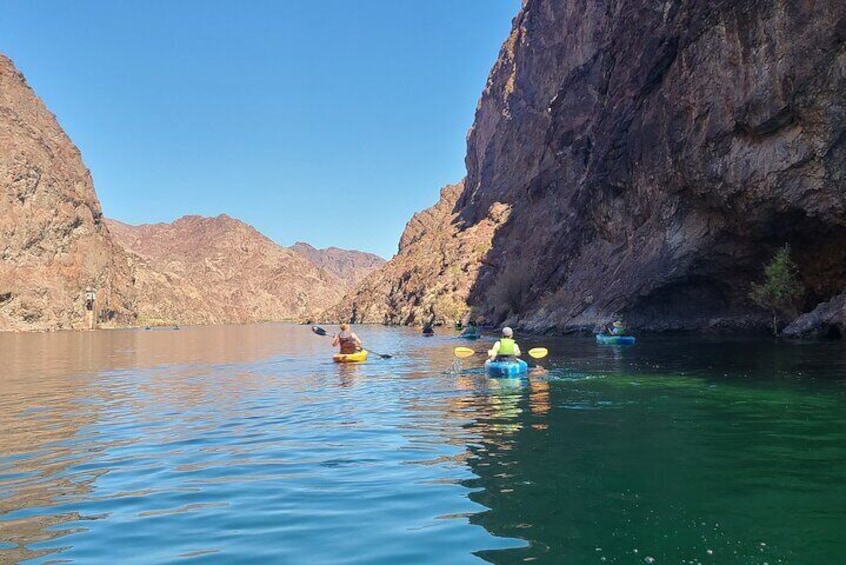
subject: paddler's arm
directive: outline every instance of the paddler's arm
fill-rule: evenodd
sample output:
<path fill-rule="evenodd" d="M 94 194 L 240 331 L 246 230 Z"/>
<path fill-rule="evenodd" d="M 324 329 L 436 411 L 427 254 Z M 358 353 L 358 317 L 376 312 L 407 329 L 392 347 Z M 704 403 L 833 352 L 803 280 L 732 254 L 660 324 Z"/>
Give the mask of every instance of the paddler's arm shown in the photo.
<path fill-rule="evenodd" d="M 488 355 L 491 360 L 495 359 L 500 348 L 500 341 L 496 341 L 492 348 L 488 351 Z"/>

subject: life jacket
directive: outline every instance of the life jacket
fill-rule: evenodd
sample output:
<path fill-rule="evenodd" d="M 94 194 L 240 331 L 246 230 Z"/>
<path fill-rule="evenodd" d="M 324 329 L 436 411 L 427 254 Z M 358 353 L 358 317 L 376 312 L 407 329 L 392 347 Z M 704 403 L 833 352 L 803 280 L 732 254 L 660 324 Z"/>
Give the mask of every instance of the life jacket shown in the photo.
<path fill-rule="evenodd" d="M 515 340 L 510 338 L 501 338 L 500 341 L 500 346 L 497 352 L 497 356 L 508 357 L 515 357 Z"/>
<path fill-rule="evenodd" d="M 350 332 L 346 331 L 343 331 L 338 334 L 340 349 L 340 354 L 349 354 L 356 353 L 358 349 L 356 341 L 352 336 Z"/>

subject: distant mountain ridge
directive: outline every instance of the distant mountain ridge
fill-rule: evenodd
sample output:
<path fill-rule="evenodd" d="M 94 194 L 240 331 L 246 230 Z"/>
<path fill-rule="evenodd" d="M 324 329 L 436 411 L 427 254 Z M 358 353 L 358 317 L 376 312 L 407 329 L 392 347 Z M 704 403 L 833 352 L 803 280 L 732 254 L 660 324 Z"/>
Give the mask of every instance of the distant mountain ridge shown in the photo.
<path fill-rule="evenodd" d="M 358 264 L 366 262 L 377 264 L 365 254 L 337 250 L 325 255 L 307 244 L 300 244 L 299 249 L 311 248 L 316 258 L 332 257 L 331 268 L 311 260 L 303 254 L 275 243 L 246 223 L 223 214 L 213 218 L 191 215 L 180 218 L 171 223 L 146 224 L 133 226 L 108 218 L 106 222 L 116 242 L 136 258 L 135 268 L 139 319 L 144 323 L 170 323 L 193 324 L 216 323 L 241 323 L 304 318 L 337 303 L 348 288 L 348 280 L 370 270 Z M 345 277 L 344 265 L 356 265 L 354 273 Z"/>
<path fill-rule="evenodd" d="M 330 247 L 323 249 L 318 249 L 307 243 L 299 241 L 288 248 L 304 257 L 320 268 L 326 269 L 341 279 L 346 289 L 350 290 L 373 271 L 379 268 L 386 263 L 385 259 L 374 254 L 358 251 L 341 249 L 336 247 Z"/>

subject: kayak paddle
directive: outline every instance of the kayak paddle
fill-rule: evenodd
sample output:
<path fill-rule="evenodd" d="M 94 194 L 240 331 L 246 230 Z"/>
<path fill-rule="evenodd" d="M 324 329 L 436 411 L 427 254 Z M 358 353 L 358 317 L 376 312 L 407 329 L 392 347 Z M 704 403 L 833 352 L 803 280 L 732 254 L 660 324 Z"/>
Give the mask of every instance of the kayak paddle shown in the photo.
<path fill-rule="evenodd" d="M 331 334 L 327 333 L 325 329 L 317 326 L 312 326 L 311 330 L 316 334 L 321 336 L 334 337 L 335 334 Z M 380 354 L 374 351 L 368 349 L 368 352 L 372 353 L 384 359 L 389 359 L 393 357 L 390 355 L 384 354 Z"/>
<path fill-rule="evenodd" d="M 533 348 L 528 351 L 528 354 L 532 357 L 536 359 L 540 359 L 546 357 L 548 354 L 548 348 L 538 347 L 537 348 Z"/>
<path fill-rule="evenodd" d="M 473 355 L 477 354 L 488 353 L 481 351 L 476 351 L 472 349 L 467 347 L 463 347 L 459 346 L 454 348 L 454 354 L 457 358 L 462 359 L 470 357 Z"/>
<path fill-rule="evenodd" d="M 487 351 L 476 351 L 467 347 L 455 347 L 454 352 L 455 356 L 461 359 L 467 358 L 475 354 L 487 354 Z M 539 347 L 528 350 L 528 355 L 536 359 L 540 359 L 546 357 L 548 354 L 548 348 Z"/>

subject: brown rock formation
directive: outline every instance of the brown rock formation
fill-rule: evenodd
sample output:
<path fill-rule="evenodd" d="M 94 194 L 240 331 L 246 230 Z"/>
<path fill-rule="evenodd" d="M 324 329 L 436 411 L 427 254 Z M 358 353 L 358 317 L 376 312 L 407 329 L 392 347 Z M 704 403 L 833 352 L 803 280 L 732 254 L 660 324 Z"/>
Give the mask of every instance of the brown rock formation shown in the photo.
<path fill-rule="evenodd" d="M 346 297 L 339 306 L 321 316 L 328 321 L 349 320 L 356 323 L 417 324 L 435 321 L 449 323 L 467 316 L 469 310 L 466 300 L 480 267 L 482 257 L 489 249 L 494 232 L 508 217 L 507 207 L 494 205 L 487 217 L 464 229 L 454 211 L 457 200 L 463 188 L 463 183 L 443 187 L 439 201 L 436 205 L 417 214 L 408 222 L 400 241 L 398 253 L 383 267 L 365 278 L 352 295 Z"/>
<path fill-rule="evenodd" d="M 344 292 L 352 290 L 363 278 L 386 263 L 384 259 L 374 254 L 331 247 L 323 249 L 317 249 L 305 242 L 297 242 L 289 249 L 303 256 L 316 266 L 333 274 L 342 282 Z"/>
<path fill-rule="evenodd" d="M 96 290 L 95 313 L 101 324 L 125 324 L 133 321 L 134 300 L 129 271 L 124 254 L 114 245 L 102 220 L 101 208 L 93 187 L 91 175 L 83 163 L 79 151 L 61 129 L 55 118 L 33 92 L 9 59 L 0 54 L 0 212 L 0 330 L 82 329 L 86 324 L 84 291 L 89 285 Z"/>
<path fill-rule="evenodd" d="M 842 339 L 846 338 L 846 294 L 842 294 L 827 302 L 820 304 L 811 312 L 801 316 L 790 324 L 781 332 L 785 337 L 805 338 L 837 338 Z"/>
<path fill-rule="evenodd" d="M 846 234 L 846 200 L 842 186 L 846 153 L 842 96 L 846 83 L 846 4 L 833 0 L 810 3 L 763 1 L 589 3 L 536 1 L 527 2 L 481 103 L 476 125 L 468 141 L 468 187 L 463 214 L 471 219 L 495 198 L 515 203 L 511 223 L 498 233 L 493 256 L 504 259 L 504 268 L 484 272 L 473 295 L 479 300 L 510 267 L 517 248 L 534 256 L 534 272 L 524 289 L 528 306 L 507 316 L 529 327 L 582 328 L 605 320 L 619 311 L 638 326 L 659 329 L 698 329 L 747 323 L 749 285 L 776 247 L 790 241 L 816 300 L 826 299 L 842 288 L 846 264 L 841 248 Z M 504 313 L 489 303 L 486 310 L 498 319 Z"/>
<path fill-rule="evenodd" d="M 214 218 L 186 216 L 172 223 L 131 226 L 112 220 L 106 220 L 118 243 L 135 256 L 133 264 L 137 289 L 139 324 L 174 324 L 242 323 L 303 318 L 337 303 L 343 293 L 343 284 L 334 274 L 319 268 L 298 254 L 273 242 L 248 225 L 225 215 Z"/>
<path fill-rule="evenodd" d="M 485 223 L 492 209 L 507 207 L 511 215 L 497 229 L 468 299 L 489 322 L 507 322 L 536 330 L 581 331 L 618 314 L 644 330 L 699 330 L 766 326 L 766 316 L 748 301 L 748 290 L 775 249 L 789 242 L 809 290 L 806 308 L 842 292 L 846 278 L 846 190 L 846 107 L 842 102 L 846 86 L 846 4 L 841 1 L 727 0 L 700 2 L 526 0 L 485 87 L 469 137 L 465 187 L 454 209 L 458 218 L 444 231 L 428 231 L 431 254 L 418 264 L 401 251 L 394 265 L 410 261 L 386 280 L 388 297 L 396 294 L 397 281 L 409 280 L 420 266 L 438 262 L 446 272 L 456 261 L 441 245 Z M 404 304 L 418 299 L 411 290 L 389 301 L 383 320 L 407 321 Z M 353 310 L 365 299 L 360 291 Z"/>

